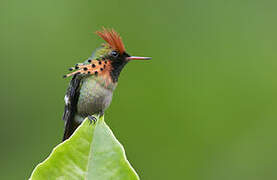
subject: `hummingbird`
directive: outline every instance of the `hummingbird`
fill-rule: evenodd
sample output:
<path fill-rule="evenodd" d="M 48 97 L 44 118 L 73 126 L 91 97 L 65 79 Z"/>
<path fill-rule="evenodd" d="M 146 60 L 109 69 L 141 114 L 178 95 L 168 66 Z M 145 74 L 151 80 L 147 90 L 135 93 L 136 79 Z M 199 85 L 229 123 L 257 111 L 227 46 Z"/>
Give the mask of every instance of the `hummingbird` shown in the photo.
<path fill-rule="evenodd" d="M 90 57 L 83 63 L 79 63 L 69 69 L 69 71 L 74 71 L 64 75 L 64 78 L 72 77 L 64 99 L 65 103 L 63 118 L 65 122 L 65 128 L 63 137 L 63 141 L 69 138 L 75 130 L 82 122 L 87 117 L 92 123 L 92 121 L 96 122 L 96 117 L 100 117 L 103 116 L 105 111 L 109 106 L 112 100 L 113 92 L 117 86 L 119 75 L 126 64 L 132 60 L 148 60 L 152 58 L 148 57 L 131 56 L 126 52 L 125 47 L 119 34 L 114 29 L 108 29 L 104 28 L 100 31 L 96 31 L 96 34 L 105 41 L 101 46 L 95 50 L 91 57 Z"/>

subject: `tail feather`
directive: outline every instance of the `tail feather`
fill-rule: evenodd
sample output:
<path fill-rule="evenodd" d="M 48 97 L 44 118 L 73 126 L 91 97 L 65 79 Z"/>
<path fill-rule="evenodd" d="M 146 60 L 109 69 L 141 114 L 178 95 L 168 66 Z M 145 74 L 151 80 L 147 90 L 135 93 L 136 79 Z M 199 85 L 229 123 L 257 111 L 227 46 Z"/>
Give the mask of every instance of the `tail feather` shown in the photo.
<path fill-rule="evenodd" d="M 67 121 L 65 125 L 65 128 L 63 137 L 62 141 L 64 141 L 70 137 L 74 132 L 80 124 L 74 121 Z"/>

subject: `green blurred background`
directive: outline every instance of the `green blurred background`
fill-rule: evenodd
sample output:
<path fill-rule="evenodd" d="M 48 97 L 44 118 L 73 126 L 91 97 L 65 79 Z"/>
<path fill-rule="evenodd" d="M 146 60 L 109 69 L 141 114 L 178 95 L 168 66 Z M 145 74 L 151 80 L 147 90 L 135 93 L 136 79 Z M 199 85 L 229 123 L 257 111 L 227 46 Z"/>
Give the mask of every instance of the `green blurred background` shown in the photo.
<path fill-rule="evenodd" d="M 179 0 L 165 1 L 153 0 L 128 1 L 50 0 L 46 1 L 30 0 L 0 0 L 0 54 L 1 66 L 0 111 L 1 115 L 0 148 L 1 159 L 0 166 L 0 179 L 27 179 L 35 166 L 49 155 L 53 147 L 61 141 L 63 130 L 63 122 L 61 118 L 64 106 L 63 98 L 69 81 L 61 78 L 63 74 L 67 72 L 67 68 L 86 59 L 103 41 L 93 33 L 103 26 L 115 28 L 122 36 L 129 54 L 154 57 L 151 62 L 131 62 L 123 71 L 111 105 L 105 116 L 107 122 L 126 150 L 128 158 L 143 180 L 166 179 L 215 180 L 250 180 L 277 179 L 277 142 L 276 123 L 277 115 L 277 50 L 276 1 L 242 0 L 227 1 L 217 0 Z"/>

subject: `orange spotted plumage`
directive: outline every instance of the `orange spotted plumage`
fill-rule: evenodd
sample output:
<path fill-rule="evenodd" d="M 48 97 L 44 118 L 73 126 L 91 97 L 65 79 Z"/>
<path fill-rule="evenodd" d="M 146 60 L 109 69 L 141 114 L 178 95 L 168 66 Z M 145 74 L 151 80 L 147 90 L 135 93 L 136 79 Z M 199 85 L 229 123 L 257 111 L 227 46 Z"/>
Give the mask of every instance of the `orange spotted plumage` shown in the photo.
<path fill-rule="evenodd" d="M 96 75 L 96 76 L 100 75 L 100 76 L 105 74 L 109 72 L 111 68 L 111 62 L 107 60 L 93 60 L 89 61 L 89 64 L 79 64 L 74 67 L 70 68 L 70 70 L 76 69 L 77 70 L 64 76 L 65 78 L 68 77 L 72 76 L 76 74 L 92 75 Z"/>

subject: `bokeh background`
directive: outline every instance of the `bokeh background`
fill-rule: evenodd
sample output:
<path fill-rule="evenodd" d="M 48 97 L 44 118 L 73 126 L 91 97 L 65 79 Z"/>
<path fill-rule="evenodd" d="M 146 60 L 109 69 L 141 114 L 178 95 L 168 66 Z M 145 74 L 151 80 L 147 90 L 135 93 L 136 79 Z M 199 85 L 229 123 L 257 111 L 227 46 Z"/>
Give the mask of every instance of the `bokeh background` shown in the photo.
<path fill-rule="evenodd" d="M 277 1 L 243 0 L 226 1 L 218 0 L 174 0 L 168 1 L 150 0 L 130 1 L 50 0 L 46 1 L 28 0 L 0 0 L 0 57 L 1 65 L 0 112 L 1 116 L 0 147 L 0 179 L 27 179 L 36 165 L 47 157 L 54 146 L 60 142 L 63 134 L 63 122 L 61 118 L 64 106 L 63 98 L 69 81 L 61 78 L 67 71 L 68 67 L 85 60 L 103 41 L 93 33 L 103 26 L 115 28 L 121 34 L 129 53 L 135 55 L 151 56 L 154 60 L 146 62 L 132 62 L 123 70 L 118 87 L 115 91 L 113 101 L 105 116 L 106 121 L 125 148 L 129 160 L 143 180 L 164 179 L 217 180 L 265 180 L 277 179 L 277 110 L 277 38 L 276 9 Z"/>

